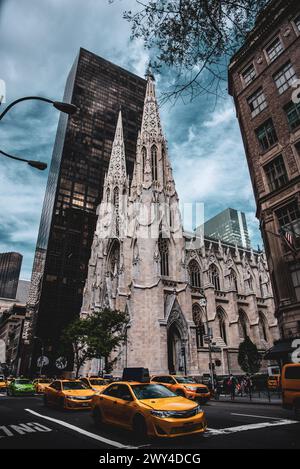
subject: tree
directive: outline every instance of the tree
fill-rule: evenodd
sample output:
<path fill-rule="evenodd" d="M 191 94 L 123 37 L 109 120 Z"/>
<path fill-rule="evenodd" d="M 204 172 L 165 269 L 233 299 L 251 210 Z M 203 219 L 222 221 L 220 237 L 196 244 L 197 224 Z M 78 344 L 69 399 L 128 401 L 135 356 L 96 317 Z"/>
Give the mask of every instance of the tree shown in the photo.
<path fill-rule="evenodd" d="M 119 311 L 104 308 L 100 311 L 96 312 L 85 318 L 79 318 L 70 323 L 63 332 L 62 337 L 62 345 L 67 349 L 72 349 L 76 377 L 78 377 L 80 369 L 87 360 L 94 358 L 105 357 L 107 367 L 110 369 L 114 360 L 109 361 L 110 354 L 126 341 L 126 333 L 129 320 L 127 314 Z"/>
<path fill-rule="evenodd" d="M 257 347 L 251 340 L 247 335 L 245 340 L 241 343 L 239 347 L 238 358 L 238 363 L 242 370 L 246 373 L 252 374 L 256 373 L 260 370 L 261 364 L 261 356 L 258 351 Z"/>
<path fill-rule="evenodd" d="M 171 98 L 187 98 L 191 100 L 197 96 L 208 93 L 218 96 L 224 92 L 223 82 L 227 79 L 227 68 L 228 62 L 233 54 L 242 43 L 254 24 L 257 15 L 269 0 L 204 0 L 135 0 L 138 7 L 137 11 L 125 11 L 122 16 L 131 23 L 132 33 L 132 38 L 141 38 L 144 42 L 145 48 L 153 50 L 156 57 L 152 68 L 157 72 L 165 66 L 175 68 L 175 80 L 171 88 L 163 93 L 163 100 Z M 111 4 L 115 0 L 109 0 Z"/>

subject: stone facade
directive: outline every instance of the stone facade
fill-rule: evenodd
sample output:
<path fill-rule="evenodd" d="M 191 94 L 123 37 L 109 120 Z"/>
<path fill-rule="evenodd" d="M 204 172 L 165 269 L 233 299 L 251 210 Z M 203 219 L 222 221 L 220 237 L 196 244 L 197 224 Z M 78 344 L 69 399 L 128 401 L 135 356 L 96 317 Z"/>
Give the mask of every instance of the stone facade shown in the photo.
<path fill-rule="evenodd" d="M 208 346 L 204 344 L 203 324 L 213 332 L 213 340 L 219 348 L 213 352 L 213 359 L 221 357 L 221 367 L 218 372 L 238 371 L 236 352 L 242 336 L 249 334 L 262 350 L 270 347 L 277 335 L 277 324 L 273 314 L 273 303 L 268 272 L 264 254 L 216 242 L 194 238 L 183 231 L 179 209 L 179 203 L 168 155 L 167 143 L 162 131 L 155 93 L 154 79 L 149 72 L 141 130 L 138 135 L 136 161 L 131 185 L 127 176 L 121 111 L 118 120 L 108 172 L 105 178 L 102 202 L 98 208 L 98 220 L 93 242 L 88 274 L 83 296 L 82 317 L 104 306 L 129 312 L 130 320 L 126 345 L 118 351 L 114 375 L 121 375 L 124 366 L 139 367 L 148 367 L 153 374 L 176 372 L 198 375 L 209 371 L 208 360 Z M 207 297 L 207 312 L 200 305 L 203 297 Z M 90 373 L 93 365 L 88 363 L 82 373 Z"/>

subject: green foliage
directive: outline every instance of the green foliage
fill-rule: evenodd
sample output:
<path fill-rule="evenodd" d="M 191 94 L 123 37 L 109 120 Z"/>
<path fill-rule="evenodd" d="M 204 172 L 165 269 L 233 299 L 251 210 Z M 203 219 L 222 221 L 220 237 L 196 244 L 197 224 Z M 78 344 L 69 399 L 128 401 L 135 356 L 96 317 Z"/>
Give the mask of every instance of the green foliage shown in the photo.
<path fill-rule="evenodd" d="M 239 347 L 238 358 L 238 363 L 241 368 L 245 373 L 254 374 L 259 372 L 261 365 L 261 357 L 255 344 L 249 339 L 248 335 L 245 340 L 241 343 Z"/>
<path fill-rule="evenodd" d="M 100 311 L 96 312 L 85 318 L 79 318 L 75 320 L 63 331 L 62 342 L 66 349 L 72 349 L 74 359 L 74 363 L 77 377 L 80 369 L 88 359 L 103 357 L 106 359 L 107 368 L 111 369 L 113 363 L 109 361 L 110 354 L 126 341 L 126 333 L 129 319 L 126 313 L 120 311 L 116 311 L 105 308 Z"/>
<path fill-rule="evenodd" d="M 249 31 L 253 26 L 258 13 L 267 4 L 268 0 L 146 0 L 136 0 L 137 8 L 132 11 L 125 11 L 123 17 L 131 23 L 132 33 L 132 38 L 141 38 L 144 42 L 145 47 L 152 50 L 156 58 L 154 65 L 154 70 L 158 71 L 165 66 L 174 68 L 177 75 L 175 82 L 170 91 L 164 93 L 165 99 L 179 97 L 192 99 L 201 94 L 209 93 L 218 94 L 225 90 L 221 82 L 227 80 L 227 68 L 228 60 L 242 43 Z"/>

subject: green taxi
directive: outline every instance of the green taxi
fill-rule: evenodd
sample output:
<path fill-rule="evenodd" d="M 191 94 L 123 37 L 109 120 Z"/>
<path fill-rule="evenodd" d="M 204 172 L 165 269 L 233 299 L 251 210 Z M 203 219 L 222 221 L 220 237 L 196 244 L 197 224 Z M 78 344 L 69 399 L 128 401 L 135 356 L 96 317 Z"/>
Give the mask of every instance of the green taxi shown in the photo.
<path fill-rule="evenodd" d="M 10 396 L 33 396 L 35 393 L 35 389 L 34 385 L 31 380 L 24 378 L 17 378 L 12 380 L 7 389 L 7 395 Z"/>

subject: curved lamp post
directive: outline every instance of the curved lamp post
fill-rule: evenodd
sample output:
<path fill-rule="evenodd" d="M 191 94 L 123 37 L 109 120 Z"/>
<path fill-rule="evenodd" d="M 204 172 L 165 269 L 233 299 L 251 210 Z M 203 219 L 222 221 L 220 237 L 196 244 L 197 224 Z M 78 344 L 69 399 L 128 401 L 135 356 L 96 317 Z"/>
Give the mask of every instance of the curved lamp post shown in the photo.
<path fill-rule="evenodd" d="M 10 109 L 17 104 L 23 101 L 32 100 L 37 100 L 52 104 L 56 109 L 69 115 L 72 115 L 76 113 L 78 109 L 74 104 L 68 103 L 50 100 L 51 99 L 35 96 L 26 97 L 20 98 L 14 101 L 9 105 L 6 108 L 0 115 L 0 122 L 3 117 L 7 114 Z M 39 161 L 30 160 L 14 156 L 7 153 L 1 150 L 0 149 L 0 154 L 6 157 L 16 160 L 24 162 L 33 167 L 40 170 L 44 170 L 47 168 L 47 164 Z"/>

